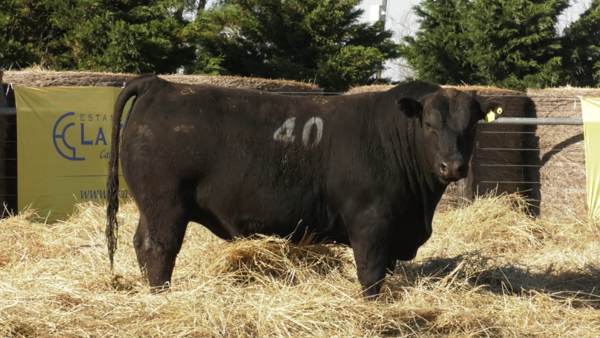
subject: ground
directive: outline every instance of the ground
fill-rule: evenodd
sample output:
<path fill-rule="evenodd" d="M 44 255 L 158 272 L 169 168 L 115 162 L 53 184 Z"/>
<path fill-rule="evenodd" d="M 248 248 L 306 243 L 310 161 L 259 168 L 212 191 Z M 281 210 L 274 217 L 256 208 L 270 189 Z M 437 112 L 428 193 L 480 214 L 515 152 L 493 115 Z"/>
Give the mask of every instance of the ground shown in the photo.
<path fill-rule="evenodd" d="M 565 209 L 562 214 L 536 219 L 529 218 L 522 210 L 523 201 L 513 196 L 477 199 L 470 207 L 435 214 L 433 237 L 420 250 L 415 260 L 397 265 L 395 276 L 387 278 L 378 302 L 363 302 L 350 248 L 313 243 L 308 238 L 302 245 L 290 245 L 283 239 L 263 237 L 232 242 L 221 241 L 197 223 L 190 226 L 173 275 L 172 292 L 151 295 L 139 272 L 131 241 L 138 215 L 134 204 L 121 204 L 119 246 L 111 273 L 104 237 L 105 208 L 94 204 L 79 205 L 76 213 L 68 221 L 49 225 L 35 222 L 32 210 L 0 221 L 0 336 L 104 336 L 267 337 L 272 336 L 309 337 L 453 336 L 562 337 L 600 337 L 600 222 L 588 218 L 582 208 Z"/>

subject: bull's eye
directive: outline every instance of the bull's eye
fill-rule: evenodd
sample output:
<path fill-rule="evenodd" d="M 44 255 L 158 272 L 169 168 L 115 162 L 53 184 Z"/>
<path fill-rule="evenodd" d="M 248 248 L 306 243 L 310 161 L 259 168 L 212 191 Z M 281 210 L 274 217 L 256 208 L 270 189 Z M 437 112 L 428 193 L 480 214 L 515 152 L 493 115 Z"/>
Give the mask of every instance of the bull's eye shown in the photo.
<path fill-rule="evenodd" d="M 431 128 L 431 126 L 429 122 L 425 121 L 425 124 L 427 128 Z"/>

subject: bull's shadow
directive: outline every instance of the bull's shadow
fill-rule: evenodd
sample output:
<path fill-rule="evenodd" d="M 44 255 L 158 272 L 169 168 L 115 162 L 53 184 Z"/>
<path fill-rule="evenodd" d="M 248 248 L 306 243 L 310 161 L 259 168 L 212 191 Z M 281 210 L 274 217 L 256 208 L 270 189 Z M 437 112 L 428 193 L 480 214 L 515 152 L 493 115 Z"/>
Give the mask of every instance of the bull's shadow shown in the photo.
<path fill-rule="evenodd" d="M 416 262 L 399 262 L 396 267 L 394 276 L 389 276 L 385 283 L 392 292 L 401 290 L 408 285 L 416 285 L 428 278 L 430 283 L 448 283 L 449 280 L 468 285 L 467 287 L 478 288 L 502 295 L 525 296 L 536 294 L 542 294 L 557 300 L 563 300 L 575 307 L 592 307 L 600 310 L 600 265 L 587 265 L 583 268 L 571 269 L 565 266 L 558 266 L 552 263 L 548 264 L 544 271 L 538 271 L 526 266 L 503 262 L 498 259 L 475 252 L 448 258 L 433 258 Z"/>

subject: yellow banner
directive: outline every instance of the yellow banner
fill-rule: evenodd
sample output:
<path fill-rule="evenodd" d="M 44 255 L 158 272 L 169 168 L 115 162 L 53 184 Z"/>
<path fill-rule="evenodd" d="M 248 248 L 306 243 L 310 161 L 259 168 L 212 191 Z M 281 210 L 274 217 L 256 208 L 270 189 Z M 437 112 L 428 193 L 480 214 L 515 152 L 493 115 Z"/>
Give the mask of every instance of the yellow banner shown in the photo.
<path fill-rule="evenodd" d="M 585 151 L 587 191 L 587 201 L 590 215 L 596 218 L 600 217 L 600 98 L 581 98 L 584 127 Z"/>
<path fill-rule="evenodd" d="M 76 203 L 91 201 L 102 202 L 106 200 L 106 185 L 108 169 L 112 117 L 115 101 L 122 88 L 106 87 L 57 87 L 35 88 L 15 86 L 17 114 L 18 199 L 19 211 L 30 205 L 41 217 L 51 222 L 65 218 L 71 214 Z M 122 177 L 120 183 L 120 197 L 128 198 L 128 190 Z"/>

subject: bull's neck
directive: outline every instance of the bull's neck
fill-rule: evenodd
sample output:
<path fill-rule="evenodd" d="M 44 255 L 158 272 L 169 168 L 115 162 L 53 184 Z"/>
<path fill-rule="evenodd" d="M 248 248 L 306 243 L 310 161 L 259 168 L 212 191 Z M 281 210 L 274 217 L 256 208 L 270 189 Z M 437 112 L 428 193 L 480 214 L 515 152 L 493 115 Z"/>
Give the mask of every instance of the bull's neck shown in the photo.
<path fill-rule="evenodd" d="M 413 192 L 424 204 L 426 217 L 431 221 L 434 211 L 446 188 L 446 186 L 437 179 L 431 166 L 425 158 L 427 150 L 419 120 L 416 118 L 409 118 L 399 113 L 394 115 L 394 124 L 390 123 L 388 131 L 390 139 L 394 140 L 392 143 L 394 156 L 397 168 L 406 179 L 406 184 L 408 184 Z"/>

